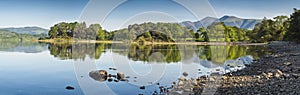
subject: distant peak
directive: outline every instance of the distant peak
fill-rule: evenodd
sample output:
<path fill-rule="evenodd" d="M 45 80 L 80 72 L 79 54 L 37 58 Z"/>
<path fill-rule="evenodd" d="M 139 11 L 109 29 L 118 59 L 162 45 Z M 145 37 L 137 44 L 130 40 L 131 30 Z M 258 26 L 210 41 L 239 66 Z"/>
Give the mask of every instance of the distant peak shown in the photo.
<path fill-rule="evenodd" d="M 212 17 L 208 16 L 204 18 L 202 19 L 218 19 L 216 17 Z"/>
<path fill-rule="evenodd" d="M 229 20 L 240 20 L 242 19 L 235 16 L 231 16 L 225 15 L 219 19 L 220 21 Z"/>

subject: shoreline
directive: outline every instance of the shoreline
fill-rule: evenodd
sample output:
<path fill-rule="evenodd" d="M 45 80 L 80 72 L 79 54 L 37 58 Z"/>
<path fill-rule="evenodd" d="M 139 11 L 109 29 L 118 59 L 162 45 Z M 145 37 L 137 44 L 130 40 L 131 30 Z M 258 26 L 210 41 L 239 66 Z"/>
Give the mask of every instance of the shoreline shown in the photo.
<path fill-rule="evenodd" d="M 240 45 L 266 45 L 269 43 L 256 43 L 240 42 L 146 42 L 141 45 L 206 45 L 219 46 L 223 46 Z M 100 43 L 117 44 L 139 44 L 136 42 L 132 42 L 116 41 L 109 40 L 105 41 L 91 40 L 81 40 L 75 41 L 71 40 L 61 41 L 55 41 L 55 39 L 52 39 L 48 40 L 37 40 L 37 42 L 48 43 L 90 43 L 94 44 L 95 43 Z"/>
<path fill-rule="evenodd" d="M 300 76 L 300 49 L 297 47 L 300 47 L 300 44 L 290 43 L 272 43 L 268 45 L 268 51 L 272 52 L 271 54 L 267 54 L 246 68 L 242 70 L 237 72 L 233 72 L 232 74 L 227 74 L 224 76 L 228 79 L 222 82 L 222 86 L 218 90 L 216 94 L 273 94 L 300 94 L 300 81 L 299 82 Z"/>
<path fill-rule="evenodd" d="M 196 94 L 201 94 L 204 88 L 207 86 L 209 87 L 214 85 L 208 85 L 211 83 L 215 84 L 215 82 L 219 83 L 214 94 L 219 95 L 241 95 L 274 94 L 291 95 L 295 95 L 300 94 L 300 79 L 300 44 L 290 43 L 272 43 L 268 45 L 267 44 L 268 50 L 272 54 L 266 54 L 259 59 L 254 61 L 253 63 L 249 65 L 245 68 L 236 72 L 227 73 L 219 77 L 217 76 L 211 75 L 211 77 L 207 78 L 200 77 L 196 79 L 183 79 L 179 80 L 178 85 L 180 85 L 180 81 L 195 81 L 190 85 L 195 85 L 190 88 L 186 88 L 191 90 Z M 215 80 L 219 78 L 221 79 L 219 81 Z M 175 88 L 181 86 L 175 86 Z"/>

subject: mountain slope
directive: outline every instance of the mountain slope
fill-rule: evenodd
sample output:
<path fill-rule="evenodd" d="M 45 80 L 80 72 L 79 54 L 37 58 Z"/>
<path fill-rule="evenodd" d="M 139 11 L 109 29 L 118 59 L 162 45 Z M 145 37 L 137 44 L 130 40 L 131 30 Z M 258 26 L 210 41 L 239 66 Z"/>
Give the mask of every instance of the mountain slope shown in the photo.
<path fill-rule="evenodd" d="M 46 34 L 49 32 L 47 31 L 49 30 L 38 27 L 23 27 L 19 28 L 2 28 L 2 30 L 6 30 L 20 34 L 29 34 L 33 35 L 42 34 Z"/>
<path fill-rule="evenodd" d="M 194 22 L 186 21 L 181 23 L 181 25 L 193 30 L 196 31 L 201 27 L 206 27 L 210 25 L 215 22 L 224 22 L 225 25 L 230 26 L 235 26 L 239 28 L 246 29 L 251 29 L 249 30 L 253 29 L 256 24 L 262 21 L 263 20 L 257 19 L 246 19 L 240 18 L 233 16 L 224 16 L 222 17 L 218 19 L 219 18 L 209 17 L 203 18 L 202 20 Z"/>
<path fill-rule="evenodd" d="M 239 28 L 248 29 L 253 29 L 256 24 L 262 21 L 263 20 L 257 19 L 244 19 L 233 16 L 223 16 L 223 17 L 219 19 L 219 21 L 224 22 L 225 25 L 230 26 L 235 26 Z"/>

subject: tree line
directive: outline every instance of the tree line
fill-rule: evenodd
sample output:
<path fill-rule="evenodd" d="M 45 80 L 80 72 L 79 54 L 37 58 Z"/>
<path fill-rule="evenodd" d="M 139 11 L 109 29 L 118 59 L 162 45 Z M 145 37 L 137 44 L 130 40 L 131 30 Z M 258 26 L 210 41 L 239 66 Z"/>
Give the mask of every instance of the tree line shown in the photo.
<path fill-rule="evenodd" d="M 91 24 L 88 28 L 85 22 L 80 23 L 76 22 L 70 23 L 62 22 L 57 24 L 56 24 L 50 28 L 48 35 L 50 36 L 48 37 L 52 39 L 57 38 L 75 38 L 79 40 L 108 40 L 112 38 L 111 35 L 111 33 L 106 31 L 105 29 L 104 31 L 100 25 L 101 24 Z"/>
<path fill-rule="evenodd" d="M 128 40 L 132 41 L 141 35 L 148 36 L 144 33 L 151 32 L 160 32 L 161 35 L 155 35 L 163 38 L 167 34 L 167 39 L 171 39 L 176 42 L 183 41 L 210 42 L 258 42 L 281 41 L 293 41 L 300 42 L 300 10 L 294 9 L 294 13 L 290 17 L 286 16 L 277 16 L 271 19 L 264 18 L 261 23 L 256 24 L 253 30 L 242 29 L 234 26 L 227 26 L 222 22 L 216 22 L 207 27 L 201 27 L 195 32 L 192 30 L 177 23 L 150 23 L 152 22 L 147 23 L 137 24 L 131 25 L 127 28 L 122 29 L 109 32 L 105 30 L 98 24 L 91 24 L 88 28 L 85 22 L 79 23 L 78 22 L 68 23 L 64 22 L 56 24 L 52 26 L 48 34 L 50 39 L 57 38 L 73 38 L 81 40 L 116 40 L 121 41 Z M 154 36 L 149 38 L 155 38 Z"/>
<path fill-rule="evenodd" d="M 253 30 L 247 33 L 250 38 L 252 42 L 260 42 L 279 41 L 287 41 L 300 42 L 300 26 L 299 28 L 300 22 L 300 10 L 297 10 L 295 7 L 294 9 L 294 13 L 292 13 L 290 17 L 286 16 L 277 16 L 272 19 L 268 19 L 264 18 L 262 22 L 257 24 Z"/>

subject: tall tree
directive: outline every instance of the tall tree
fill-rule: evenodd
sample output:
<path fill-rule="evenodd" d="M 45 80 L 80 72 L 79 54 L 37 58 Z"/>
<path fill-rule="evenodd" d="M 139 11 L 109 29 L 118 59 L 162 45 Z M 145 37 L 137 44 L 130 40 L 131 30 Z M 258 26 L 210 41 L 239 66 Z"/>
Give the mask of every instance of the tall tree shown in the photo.
<path fill-rule="evenodd" d="M 285 39 L 288 40 L 298 42 L 300 42 L 300 26 L 299 28 L 300 24 L 300 10 L 297 10 L 295 7 L 294 9 L 294 13 L 291 15 L 290 20 L 290 27 L 288 28 L 288 32 L 286 34 Z"/>

